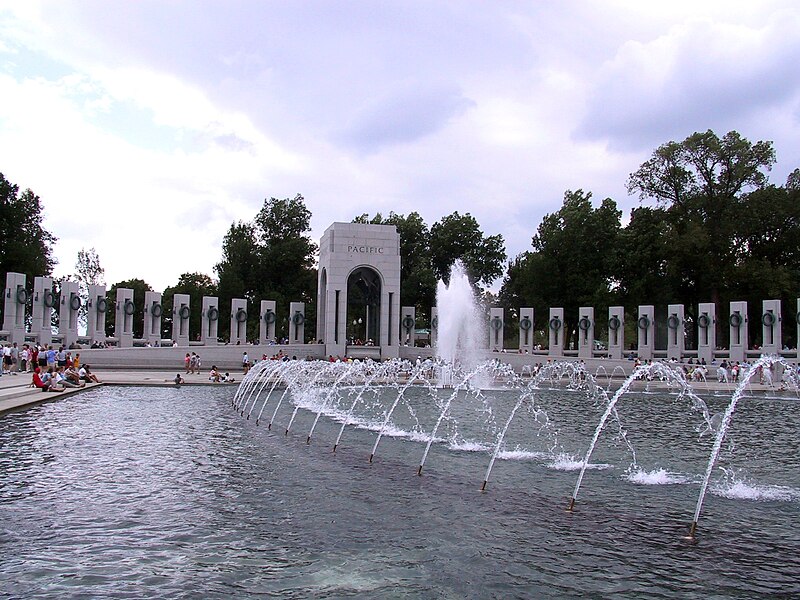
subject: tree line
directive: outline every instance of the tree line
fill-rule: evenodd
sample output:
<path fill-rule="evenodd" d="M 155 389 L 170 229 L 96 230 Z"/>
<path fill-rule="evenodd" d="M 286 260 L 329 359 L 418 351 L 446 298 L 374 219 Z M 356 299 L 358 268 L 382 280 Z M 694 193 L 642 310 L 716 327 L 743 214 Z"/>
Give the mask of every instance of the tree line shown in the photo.
<path fill-rule="evenodd" d="M 641 199 L 625 221 L 613 198 L 594 203 L 590 191 L 567 190 L 560 210 L 545 216 L 532 236 L 530 249 L 508 260 L 502 235 L 486 235 L 473 215 L 455 212 L 428 226 L 419 214 L 357 215 L 352 222 L 394 225 L 401 235 L 401 303 L 416 307 L 420 326 L 425 326 L 435 299 L 437 280 L 447 281 L 452 263 L 461 260 L 482 303 L 506 308 L 507 324 L 513 332 L 518 307 L 532 306 L 540 316 L 550 307 L 564 307 L 567 336 L 575 330 L 579 306 L 594 306 L 599 316 L 611 305 L 624 305 L 633 317 L 639 304 L 653 304 L 665 315 L 667 303 L 684 303 L 691 324 L 699 302 L 715 302 L 720 323 L 724 322 L 730 300 L 748 300 L 751 314 L 760 314 L 760 300 L 781 298 L 785 315 L 795 315 L 794 303 L 800 291 L 800 170 L 795 169 L 782 187 L 769 184 L 767 173 L 776 161 L 772 142 L 750 142 L 733 130 L 720 138 L 711 130 L 661 145 L 628 179 L 627 190 Z M 310 238 L 310 213 L 301 194 L 291 198 L 265 200 L 253 220 L 232 222 L 223 239 L 222 256 L 214 268 L 215 277 L 200 273 L 186 273 L 163 292 L 163 305 L 169 307 L 176 292 L 191 296 L 190 331 L 199 331 L 202 295 L 219 296 L 221 312 L 220 336 L 228 336 L 230 299 L 243 297 L 255 308 L 262 299 L 277 300 L 278 335 L 288 335 L 288 302 L 305 302 L 307 319 L 315 321 L 317 245 Z M 33 276 L 51 274 L 54 263 L 51 246 L 57 239 L 41 227 L 41 200 L 30 190 L 22 192 L 0 174 L 0 272 L 24 272 L 32 286 Z M 78 258 L 75 280 L 94 283 L 103 272 L 93 248 Z M 152 288 L 141 278 L 114 283 L 108 291 L 112 301 L 117 288 L 132 288 L 139 315 L 143 310 L 144 292 Z M 248 319 L 249 338 L 258 337 L 258 317 Z M 167 309 L 163 317 L 164 337 L 171 336 L 171 314 Z M 497 296 L 490 291 L 493 282 L 504 276 Z M 794 319 L 783 319 L 788 336 Z M 760 328 L 751 328 L 752 343 L 760 334 Z M 113 333 L 113 314 L 109 314 L 109 336 Z M 541 331 L 545 319 L 535 319 Z"/>

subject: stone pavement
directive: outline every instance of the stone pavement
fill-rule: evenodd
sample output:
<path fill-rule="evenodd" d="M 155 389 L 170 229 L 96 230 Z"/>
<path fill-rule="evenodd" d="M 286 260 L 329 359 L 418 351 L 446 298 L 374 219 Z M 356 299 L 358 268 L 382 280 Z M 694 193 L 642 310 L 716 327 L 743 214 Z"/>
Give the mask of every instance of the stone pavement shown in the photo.
<path fill-rule="evenodd" d="M 106 384 L 117 385 L 156 386 L 174 386 L 174 378 L 179 371 L 174 370 L 168 371 L 148 371 L 136 370 L 126 371 L 120 370 L 95 372 L 100 380 L 101 384 L 88 384 L 83 388 L 69 388 L 62 392 L 43 392 L 36 388 L 31 386 L 32 373 L 4 374 L 0 379 L 0 416 L 6 412 L 42 402 L 51 401 Z M 185 385 L 229 385 L 236 386 L 242 377 L 242 373 L 231 373 L 236 379 L 236 383 L 232 384 L 213 383 L 208 380 L 208 372 L 197 374 L 187 374 L 180 372 L 185 381 Z"/>

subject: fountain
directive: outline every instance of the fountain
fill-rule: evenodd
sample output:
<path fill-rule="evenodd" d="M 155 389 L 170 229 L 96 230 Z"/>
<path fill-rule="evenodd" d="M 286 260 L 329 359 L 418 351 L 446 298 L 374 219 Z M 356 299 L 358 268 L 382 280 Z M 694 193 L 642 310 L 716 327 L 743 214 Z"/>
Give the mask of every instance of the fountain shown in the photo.
<path fill-rule="evenodd" d="M 231 593 L 288 597 L 529 597 L 792 597 L 800 594 L 797 505 L 800 500 L 800 471 L 794 448 L 800 426 L 796 375 L 782 361 L 766 356 L 741 375 L 734 398 L 716 396 L 690 384 L 671 364 L 641 366 L 609 391 L 605 373 L 598 380 L 579 363 L 552 362 L 523 379 L 497 360 L 479 363 L 474 368 L 452 367 L 452 387 L 441 388 L 438 364 L 418 365 L 401 360 L 380 362 L 262 361 L 253 366 L 232 400 L 227 386 L 104 387 L 0 419 L 0 510 L 3 589 L 16 598 L 34 596 L 43 589 L 58 597 L 137 595 L 228 597 Z M 682 541 L 698 489 L 701 493 L 689 542 Z M 268 410 L 276 428 L 256 426 Z M 562 510 L 574 486 L 575 511 Z M 774 389 L 759 382 L 771 368 Z M 696 531 L 701 505 L 704 529 Z"/>
<path fill-rule="evenodd" d="M 451 268 L 449 284 L 440 281 L 437 286 L 438 326 L 437 355 L 445 366 L 463 365 L 465 369 L 474 368 L 479 361 L 479 349 L 482 344 L 482 329 L 479 324 L 482 320 L 474 296 L 474 292 L 467 276 L 465 267 L 459 260 Z"/>
<path fill-rule="evenodd" d="M 265 361 L 256 365 L 243 380 L 232 403 L 248 419 L 262 395 L 263 401 L 256 423 L 269 402 L 275 403 L 268 430 L 286 398 L 295 405 L 284 432 L 287 436 L 301 409 L 315 414 L 306 439 L 308 445 L 322 416 L 341 422 L 333 447 L 335 453 L 348 426 L 376 432 L 367 462 L 373 464 L 381 439 L 388 435 L 423 443 L 416 473 L 420 476 L 435 443 L 456 451 L 464 449 L 488 453 L 489 461 L 479 489 L 484 492 L 497 461 L 504 456 L 543 457 L 553 469 L 579 471 L 567 509 L 572 514 L 588 469 L 623 463 L 626 481 L 636 484 L 700 483 L 700 494 L 688 537 L 694 539 L 703 501 L 737 404 L 757 374 L 771 386 L 771 369 L 778 365 L 784 373 L 784 386 L 798 390 L 797 373 L 781 359 L 764 356 L 742 377 L 724 414 L 713 415 L 701 393 L 713 398 L 707 385 L 698 393 L 677 366 L 666 363 L 648 363 L 627 373 L 617 365 L 610 374 L 602 366 L 591 375 L 580 362 L 552 361 L 535 373 L 528 369 L 526 379 L 498 360 L 480 361 L 478 311 L 463 265 L 454 265 L 449 284 L 438 286 L 439 326 L 437 360 L 414 364 L 396 359 L 379 364 L 369 360 L 350 363 Z M 695 435 L 693 456 L 707 449 L 709 455 L 703 475 L 673 474 L 662 465 L 648 473 L 637 463 L 637 446 L 654 442 L 629 439 L 631 428 L 625 425 L 627 400 L 639 394 L 668 396 L 684 408 L 680 418 L 689 423 L 698 418 L 689 430 Z M 565 443 L 565 430 L 574 434 L 589 425 L 588 415 L 569 415 L 550 397 L 568 392 L 580 394 L 601 412 L 580 460 L 575 457 L 581 444 L 577 436 Z M 607 424 L 613 420 L 618 426 L 611 443 L 623 451 L 605 463 L 591 463 Z M 515 451 L 509 450 L 508 434 L 523 412 L 523 436 L 533 431 L 543 445 L 534 449 L 518 442 Z M 399 407 L 404 407 L 411 421 L 396 418 Z M 373 403 L 363 402 L 369 389 Z M 622 379 L 618 388 L 612 393 L 612 384 Z M 713 446 L 705 448 L 708 439 L 714 437 Z M 573 421 L 584 421 L 579 429 Z"/>
<path fill-rule="evenodd" d="M 619 424 L 615 439 L 629 456 L 628 480 L 635 483 L 674 482 L 662 466 L 648 476 L 637 464 L 636 450 L 627 433 L 618 409 L 622 399 L 639 394 L 669 394 L 677 403 L 685 403 L 687 414 L 698 413 L 701 420 L 691 428 L 698 436 L 698 446 L 710 434 L 714 435 L 689 536 L 694 539 L 702 504 L 736 405 L 757 374 L 778 364 L 785 368 L 785 382 L 793 391 L 798 389 L 797 375 L 780 358 L 764 356 L 743 376 L 723 416 L 712 416 L 709 407 L 679 369 L 665 363 L 653 363 L 635 368 L 613 394 L 579 363 L 559 361 L 549 363 L 532 377 L 524 379 L 498 360 L 483 362 L 468 370 L 463 361 L 453 364 L 442 361 L 414 365 L 406 361 L 335 363 L 314 361 L 281 363 L 266 361 L 255 366 L 242 382 L 233 402 L 241 414 L 250 414 L 264 395 L 260 414 L 271 400 L 276 402 L 270 426 L 285 398 L 295 404 L 284 433 L 288 434 L 300 410 L 309 410 L 315 415 L 305 441 L 309 443 L 322 416 L 341 422 L 333 447 L 334 453 L 340 447 L 342 436 L 348 424 L 376 432 L 368 462 L 373 464 L 381 439 L 387 434 L 424 443 L 416 473 L 421 476 L 433 444 L 445 444 L 450 448 L 468 448 L 489 453 L 489 461 L 479 490 L 485 491 L 494 466 L 505 451 L 506 435 L 523 407 L 527 408 L 529 425 L 547 439 L 543 449 L 525 453 L 548 457 L 552 465 L 571 453 L 559 444 L 558 435 L 567 424 L 554 419 L 547 411 L 559 412 L 555 407 L 544 408 L 546 395 L 561 391 L 580 392 L 596 406 L 603 408 L 582 459 L 567 459 L 579 472 L 567 509 L 572 513 L 594 452 L 610 418 Z M 400 405 L 415 419 L 413 426 L 394 419 Z M 377 395 L 372 405 L 366 408 L 361 402 L 368 390 Z M 445 387 L 438 385 L 445 367 L 452 385 Z M 440 430 L 446 420 L 452 421 L 443 436 Z M 679 481 L 693 481 L 693 477 L 677 477 Z"/>

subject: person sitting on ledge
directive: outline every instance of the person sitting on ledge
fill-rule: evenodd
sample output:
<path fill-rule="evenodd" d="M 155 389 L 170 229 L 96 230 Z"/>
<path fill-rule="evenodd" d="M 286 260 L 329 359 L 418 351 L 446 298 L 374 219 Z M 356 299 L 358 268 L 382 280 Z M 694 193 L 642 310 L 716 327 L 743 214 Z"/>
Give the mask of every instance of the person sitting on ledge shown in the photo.
<path fill-rule="evenodd" d="M 179 386 L 184 383 L 184 380 L 180 374 L 179 372 L 174 379 L 174 382 L 176 386 Z"/>
<path fill-rule="evenodd" d="M 67 367 L 63 372 L 64 377 L 69 381 L 81 387 L 85 385 L 81 379 L 78 371 L 73 367 Z"/>
<path fill-rule="evenodd" d="M 55 373 L 55 380 L 59 383 L 64 387 L 75 388 L 84 387 L 86 383 L 82 382 L 77 383 L 71 380 L 65 373 L 65 368 L 60 366 L 57 369 Z"/>
<path fill-rule="evenodd" d="M 221 382 L 220 381 L 220 375 L 216 365 L 212 365 L 212 367 L 209 376 L 209 380 L 215 383 Z"/>
<path fill-rule="evenodd" d="M 235 382 L 235 380 L 227 371 L 222 378 L 222 381 L 227 383 L 231 383 Z"/>
<path fill-rule="evenodd" d="M 49 373 L 45 373 L 43 378 L 40 374 L 42 370 L 38 367 L 36 367 L 33 372 L 32 381 L 33 386 L 44 391 L 60 392 L 64 390 L 63 386 L 54 385 Z"/>
<path fill-rule="evenodd" d="M 78 374 L 81 380 L 88 383 L 91 382 L 96 383 L 100 383 L 99 378 L 90 371 L 90 365 L 86 364 L 79 369 Z"/>

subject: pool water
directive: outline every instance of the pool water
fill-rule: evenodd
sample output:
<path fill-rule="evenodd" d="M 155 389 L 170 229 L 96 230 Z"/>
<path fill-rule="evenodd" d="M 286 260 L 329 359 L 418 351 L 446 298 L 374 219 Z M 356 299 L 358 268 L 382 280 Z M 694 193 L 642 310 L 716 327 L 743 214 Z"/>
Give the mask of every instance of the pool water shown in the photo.
<path fill-rule="evenodd" d="M 348 398 L 332 403 L 307 446 L 306 437 L 315 416 L 313 398 L 293 399 L 302 405 L 288 435 L 284 433 L 295 404 L 282 407 L 271 430 L 241 416 L 231 405 L 234 387 L 175 388 L 102 387 L 0 418 L 0 598 L 54 597 L 185 598 L 273 597 L 278 598 L 489 598 L 640 597 L 721 598 L 800 594 L 800 404 L 795 397 L 745 398 L 737 410 L 703 510 L 696 544 L 684 541 L 713 439 L 700 433 L 704 421 L 683 402 L 664 394 L 631 394 L 618 404 L 619 419 L 607 427 L 593 456 L 574 513 L 565 512 L 581 459 L 604 407 L 576 392 L 546 391 L 536 398 L 548 419 L 523 409 L 511 424 L 485 494 L 479 491 L 498 431 L 516 397 L 500 390 L 481 399 L 480 406 L 455 401 L 419 478 L 415 473 L 438 408 L 428 394 L 409 390 L 371 464 L 367 461 L 387 402 L 378 392 L 361 402 L 355 425 L 348 426 L 336 454 L 331 451 Z M 728 398 L 708 398 L 712 412 L 724 411 Z M 276 389 L 264 414 L 270 413 L 282 391 Z"/>

